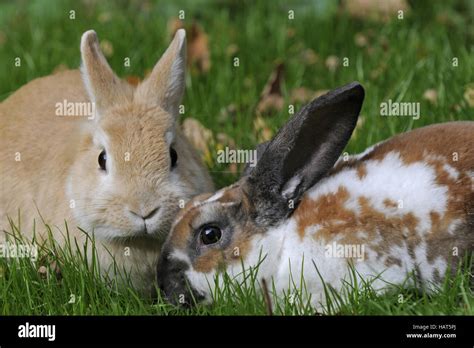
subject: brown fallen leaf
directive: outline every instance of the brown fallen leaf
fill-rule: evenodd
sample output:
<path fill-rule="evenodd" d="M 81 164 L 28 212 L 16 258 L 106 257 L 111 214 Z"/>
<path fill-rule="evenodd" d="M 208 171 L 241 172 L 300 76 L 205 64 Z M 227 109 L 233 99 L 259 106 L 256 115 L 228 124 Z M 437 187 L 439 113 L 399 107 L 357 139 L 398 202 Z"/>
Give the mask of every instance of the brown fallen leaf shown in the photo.
<path fill-rule="evenodd" d="M 99 14 L 98 18 L 98 22 L 103 23 L 111 22 L 109 21 L 112 19 L 112 15 L 111 12 L 103 12 Z"/>
<path fill-rule="evenodd" d="M 234 150 L 236 149 L 236 145 L 235 140 L 228 135 L 224 133 L 218 133 L 216 136 L 216 146 L 215 144 L 216 153 L 220 150 L 225 150 L 226 147 L 230 149 L 230 150 Z M 232 174 L 238 174 L 239 172 L 239 167 L 237 163 L 228 163 L 227 168 L 227 172 L 229 172 Z"/>
<path fill-rule="evenodd" d="M 236 144 L 234 139 L 228 135 L 224 133 L 220 132 L 221 133 L 217 133 L 216 138 L 217 143 L 220 144 L 225 147 L 229 147 L 231 149 L 236 149 Z"/>
<path fill-rule="evenodd" d="M 0 31 L 0 46 L 2 46 L 6 43 L 7 39 L 7 38 L 6 34 L 2 31 Z"/>
<path fill-rule="evenodd" d="M 212 144 L 214 143 L 212 131 L 203 126 L 199 121 L 193 118 L 187 118 L 183 121 L 182 128 L 183 133 L 188 140 L 200 154 L 203 161 L 209 165 L 212 165 L 212 156 L 210 150 L 212 148 Z"/>
<path fill-rule="evenodd" d="M 188 64 L 196 67 L 199 73 L 206 73 L 210 70 L 211 64 L 209 48 L 209 44 L 208 35 L 204 31 L 201 26 L 194 22 L 191 27 L 189 31 L 187 52 L 187 56 Z"/>
<path fill-rule="evenodd" d="M 99 45 L 103 53 L 106 57 L 110 57 L 113 55 L 114 51 L 114 50 L 113 46 L 111 42 L 107 40 L 101 40 Z"/>
<path fill-rule="evenodd" d="M 260 95 L 260 99 L 257 105 L 256 111 L 257 115 L 269 114 L 269 113 L 282 110 L 284 103 L 284 99 L 282 95 L 281 88 L 281 84 L 283 76 L 284 67 L 284 63 L 279 63 L 272 72 Z"/>
<path fill-rule="evenodd" d="M 293 90 L 292 90 L 290 98 L 291 103 L 307 103 L 322 95 L 327 93 L 329 91 L 327 90 L 316 90 L 318 91 L 311 90 L 305 87 L 300 87 Z"/>
<path fill-rule="evenodd" d="M 193 22 L 190 26 L 185 26 L 183 21 L 175 17 L 169 20 L 167 24 L 167 30 L 171 38 L 174 37 L 177 30 L 183 28 L 186 30 L 187 38 L 187 63 L 189 67 L 194 68 L 193 71 L 197 71 L 199 73 L 205 73 L 209 71 L 211 66 L 208 35 L 204 31 L 202 27 L 197 22 Z"/>
<path fill-rule="evenodd" d="M 54 74 L 56 73 L 65 71 L 69 69 L 65 64 L 62 63 L 60 64 L 54 68 L 52 73 Z"/>
<path fill-rule="evenodd" d="M 356 139 L 365 122 L 365 118 L 363 115 L 359 115 L 359 117 L 357 120 L 356 126 L 352 134 L 352 138 L 355 139 Z"/>
<path fill-rule="evenodd" d="M 46 266 L 43 265 L 38 268 L 38 273 L 41 278 L 45 279 L 47 276 L 48 271 Z"/>
<path fill-rule="evenodd" d="M 178 29 L 184 28 L 184 24 L 183 21 L 175 17 L 174 17 L 167 21 L 167 31 L 170 38 L 171 39 L 173 38 L 175 34 Z"/>
<path fill-rule="evenodd" d="M 292 38 L 296 35 L 296 31 L 295 28 L 291 27 L 290 27 L 287 29 L 287 33 L 286 34 L 288 38 Z"/>
<path fill-rule="evenodd" d="M 328 70 L 329 70 L 332 72 L 333 72 L 338 68 L 340 64 L 340 60 L 337 56 L 333 55 L 331 55 L 326 58 L 325 64 Z"/>
<path fill-rule="evenodd" d="M 309 48 L 304 50 L 303 51 L 301 55 L 301 59 L 304 65 L 311 65 L 315 64 L 319 61 L 319 57 L 318 54 L 315 53 L 315 51 Z"/>
<path fill-rule="evenodd" d="M 267 124 L 264 118 L 257 116 L 254 120 L 253 124 L 255 133 L 256 133 L 257 142 L 259 143 L 271 140 L 273 136 L 273 132 L 272 130 Z"/>
<path fill-rule="evenodd" d="M 368 45 L 368 39 L 366 35 L 362 33 L 356 33 L 354 37 L 354 41 L 356 45 L 356 46 L 360 47 L 364 47 Z"/>
<path fill-rule="evenodd" d="M 438 98 L 438 94 L 436 90 L 434 89 L 429 89 L 425 91 L 423 95 L 423 99 L 427 100 L 429 102 L 434 105 L 438 104 L 437 103 Z"/>
<path fill-rule="evenodd" d="M 126 81 L 133 86 L 137 86 L 141 81 L 140 77 L 134 75 L 130 75 L 125 77 Z"/>
<path fill-rule="evenodd" d="M 379 22 L 386 22 L 397 17 L 399 10 L 404 11 L 404 13 L 409 10 L 409 6 L 407 0 L 382 0 L 384 1 L 376 0 L 344 0 L 341 7 L 352 16 L 361 19 L 367 19 Z"/>
<path fill-rule="evenodd" d="M 220 125 L 228 124 L 230 121 L 230 123 L 235 125 L 237 112 L 238 110 L 236 104 L 232 103 L 226 107 L 222 108 L 219 113 L 217 120 Z"/>
<path fill-rule="evenodd" d="M 377 67 L 370 72 L 370 78 L 374 80 L 378 79 L 378 78 L 384 74 L 387 68 L 387 66 L 386 62 L 382 61 L 381 61 Z"/>
<path fill-rule="evenodd" d="M 239 48 L 237 44 L 230 44 L 226 49 L 226 54 L 231 57 L 235 55 L 239 50 Z"/>
<path fill-rule="evenodd" d="M 468 103 L 469 107 L 474 108 L 474 84 L 469 84 L 471 85 L 468 85 L 463 96 L 467 103 Z"/>

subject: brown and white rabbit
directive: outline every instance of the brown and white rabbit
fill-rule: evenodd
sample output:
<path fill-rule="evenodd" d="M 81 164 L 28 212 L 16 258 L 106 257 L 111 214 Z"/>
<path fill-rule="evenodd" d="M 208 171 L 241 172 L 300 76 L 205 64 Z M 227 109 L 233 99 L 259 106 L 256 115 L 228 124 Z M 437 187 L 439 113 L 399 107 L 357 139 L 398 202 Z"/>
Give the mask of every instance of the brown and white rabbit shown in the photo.
<path fill-rule="evenodd" d="M 302 274 L 307 292 L 306 296 L 316 308 L 325 302 L 323 282 L 337 289 L 355 273 L 366 280 L 372 279 L 374 288 L 381 289 L 389 283 L 401 284 L 412 271 L 424 286 L 438 283 L 461 256 L 474 250 L 474 122 L 454 122 L 429 126 L 398 135 L 355 156 L 338 159 L 353 131 L 364 99 L 364 90 L 360 84 L 352 83 L 329 93 L 308 104 L 281 129 L 272 141 L 262 148 L 256 167 L 235 184 L 211 194 L 195 197 L 177 217 L 163 249 L 157 269 L 159 285 L 171 301 L 190 302 L 192 297 L 209 301 L 214 287 L 222 281 L 224 272 L 242 282 L 245 269 L 258 265 L 258 278 L 274 285 L 278 295 L 292 291 L 292 281 L 299 289 Z"/>
<path fill-rule="evenodd" d="M 94 233 L 102 269 L 107 270 L 111 264 L 110 251 L 120 267 L 130 271 L 137 287 L 153 286 L 158 255 L 179 206 L 196 194 L 211 191 L 213 186 L 209 175 L 192 147 L 179 130 L 178 110 L 185 88 L 185 31 L 178 30 L 172 42 L 147 79 L 136 88 L 121 80 L 114 74 L 100 50 L 97 35 L 93 30 L 83 33 L 81 44 L 82 64 L 81 71 L 72 70 L 37 79 L 22 87 L 0 105 L 1 155 L 0 242 L 6 238 L 5 231 L 10 231 L 9 218 L 18 224 L 18 212 L 22 235 L 32 237 L 34 220 L 37 236 L 44 237 L 45 230 L 42 220 L 51 226 L 54 237 L 61 244 L 64 240 L 64 221 L 68 223 L 70 235 L 83 242 L 86 237 L 77 227 Z M 70 106 L 92 102 L 95 108 L 93 115 L 66 117 L 57 116 L 58 105 L 66 101 Z"/>

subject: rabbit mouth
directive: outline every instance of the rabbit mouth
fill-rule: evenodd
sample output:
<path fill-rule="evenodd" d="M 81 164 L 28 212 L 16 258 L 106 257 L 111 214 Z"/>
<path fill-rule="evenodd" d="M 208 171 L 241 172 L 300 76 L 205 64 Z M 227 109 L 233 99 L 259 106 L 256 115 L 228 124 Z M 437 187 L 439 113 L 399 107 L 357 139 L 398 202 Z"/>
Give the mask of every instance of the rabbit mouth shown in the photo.
<path fill-rule="evenodd" d="M 191 307 L 204 300 L 205 300 L 205 296 L 191 286 L 184 273 L 190 268 L 185 262 L 170 262 L 167 256 L 162 256 L 159 261 L 157 267 L 157 280 L 158 286 L 167 301 L 175 305 L 187 307 Z"/>

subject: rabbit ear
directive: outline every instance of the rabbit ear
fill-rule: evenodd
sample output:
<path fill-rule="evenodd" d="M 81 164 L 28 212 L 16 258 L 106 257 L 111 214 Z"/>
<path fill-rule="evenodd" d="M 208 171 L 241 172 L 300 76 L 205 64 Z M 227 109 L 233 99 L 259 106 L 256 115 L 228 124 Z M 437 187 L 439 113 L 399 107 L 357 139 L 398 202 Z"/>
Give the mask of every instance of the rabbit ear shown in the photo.
<path fill-rule="evenodd" d="M 271 224 L 288 216 L 296 206 L 304 192 L 321 179 L 333 166 L 349 140 L 357 121 L 364 97 L 364 88 L 358 83 L 354 82 L 318 98 L 305 106 L 284 125 L 266 148 L 256 166 L 247 179 L 246 191 L 253 202 L 260 221 Z"/>
<path fill-rule="evenodd" d="M 270 143 L 270 141 L 266 141 L 257 145 L 255 150 L 256 152 L 256 159 L 257 164 L 263 154 Z M 242 172 L 241 177 L 244 177 L 250 175 L 254 168 L 248 162 Z"/>
<path fill-rule="evenodd" d="M 121 82 L 119 78 L 114 73 L 108 64 L 100 49 L 97 34 L 92 29 L 82 34 L 81 45 L 82 65 L 81 70 L 84 83 L 90 99 L 95 105 L 98 110 L 103 109 L 110 105 L 113 105 L 114 101 L 118 98 L 122 97 L 120 88 Z"/>
<path fill-rule="evenodd" d="M 159 105 L 174 116 L 178 115 L 178 107 L 184 94 L 185 84 L 185 70 L 186 52 L 185 29 L 179 29 L 176 33 L 174 38 L 170 45 L 153 69 L 149 77 L 138 87 L 137 94 L 145 101 L 150 103 Z"/>

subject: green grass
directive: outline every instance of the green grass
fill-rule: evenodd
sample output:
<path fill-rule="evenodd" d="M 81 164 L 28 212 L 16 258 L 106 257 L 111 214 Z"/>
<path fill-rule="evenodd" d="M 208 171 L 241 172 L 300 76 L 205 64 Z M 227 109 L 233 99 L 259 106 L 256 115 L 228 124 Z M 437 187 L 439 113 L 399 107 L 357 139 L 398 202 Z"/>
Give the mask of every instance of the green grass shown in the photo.
<path fill-rule="evenodd" d="M 226 274 L 222 283 L 217 283 L 212 295 L 214 301 L 212 305 L 198 304 L 191 309 L 173 306 L 165 301 L 157 290 L 157 298 L 145 298 L 135 291 L 126 273 L 116 268 L 114 278 L 121 279 L 120 285 L 102 274 L 94 253 L 68 239 L 65 246 L 61 246 L 51 238 L 43 243 L 36 243 L 39 252 L 36 261 L 29 258 L 0 258 L 0 315 L 221 315 L 444 315 L 474 315 L 474 297 L 472 287 L 471 261 L 467 258 L 456 274 L 447 274 L 443 283 L 429 293 L 413 287 L 387 284 L 387 292 L 377 292 L 372 287 L 373 280 L 358 280 L 356 272 L 353 268 L 349 278 L 345 280 L 342 290 L 337 291 L 321 281 L 324 285 L 326 300 L 318 310 L 311 306 L 306 292 L 304 279 L 297 274 L 288 279 L 292 284 L 283 296 L 277 297 L 272 284 L 267 284 L 266 291 L 259 283 L 258 266 L 246 269 L 243 277 L 246 281 L 238 281 Z M 17 226 L 13 225 L 9 243 L 26 246 L 28 242 L 22 239 Z M 271 299 L 272 304 L 270 308 L 265 294 Z M 318 278 L 318 272 L 315 268 L 314 276 Z M 94 244 L 93 240 L 89 239 L 88 243 Z"/>
<path fill-rule="evenodd" d="M 264 119 L 273 133 L 287 120 L 291 91 L 301 86 L 314 90 L 330 89 L 355 80 L 361 81 L 366 90 L 366 98 L 361 114 L 363 121 L 347 147 L 349 153 L 359 152 L 374 143 L 406 130 L 438 122 L 474 119 L 474 113 L 464 95 L 474 80 L 474 7 L 470 1 L 413 1 L 405 18 L 384 23 L 356 19 L 338 11 L 335 1 L 324 1 L 314 4 L 308 1 L 208 1 L 74 1 L 32 0 L 0 3 L 0 101 L 32 79 L 49 74 L 60 65 L 75 69 L 80 63 L 79 45 L 81 34 L 88 29 L 96 29 L 100 39 L 109 41 L 113 46 L 113 54 L 107 59 L 119 76 L 141 75 L 153 66 L 169 43 L 166 25 L 183 8 L 186 12 L 185 24 L 197 21 L 210 37 L 211 69 L 206 75 L 190 70 L 185 98 L 186 112 L 183 117 L 194 117 L 215 134 L 224 133 L 233 138 L 239 148 L 253 148 L 260 140 L 253 125 L 258 98 L 270 74 L 278 62 L 285 63 L 285 77 L 282 83 L 285 105 L 281 111 Z M 30 261 L 21 259 L 10 262 L 0 258 L 0 314 L 267 314 L 260 288 L 247 289 L 227 283 L 216 305 L 209 307 L 200 306 L 192 311 L 175 308 L 161 301 L 154 302 L 142 299 L 130 288 L 124 291 L 114 291 L 99 280 L 97 273 L 80 260 L 74 259 L 65 250 L 60 258 L 62 277 L 42 277 Z M 450 279 L 435 293 L 429 296 L 412 290 L 399 289 L 384 295 L 374 294 L 371 289 L 348 291 L 345 300 L 335 296 L 336 308 L 329 308 L 329 314 L 473 314 L 473 295 L 469 285 L 470 273 L 466 271 Z M 405 117 L 380 118 L 380 103 L 389 99 L 421 103 L 421 117 L 417 120 Z M 217 164 L 215 158 L 208 163 L 217 187 L 232 183 L 238 174 L 228 172 L 225 165 Z M 276 314 L 315 314 L 304 305 L 284 301 L 280 308 L 273 308 Z M 332 55 L 349 58 L 349 66 L 330 71 L 325 64 L 326 58 Z M 300 55 L 308 47 L 320 57 L 315 64 L 305 64 Z M 237 44 L 240 67 L 234 67 L 226 49 L 232 44 Z M 221 118 L 221 110 L 231 104 L 237 106 L 234 117 Z M 437 90 L 437 103 L 432 103 L 422 97 L 427 89 Z M 367 46 L 359 47 L 354 40 L 358 32 L 367 38 Z M 42 256 L 45 261 L 60 257 L 45 249 Z M 125 68 L 122 60 L 130 56 L 131 67 Z M 15 57 L 21 57 L 22 67 L 14 67 Z M 295 10 L 295 20 L 288 20 L 289 9 Z M 75 10 L 76 20 L 69 19 L 69 10 Z M 72 294 L 81 299 L 73 303 L 68 303 Z M 451 60 L 458 57 L 459 65 L 454 68 Z M 400 293 L 405 301 L 399 303 Z"/>

